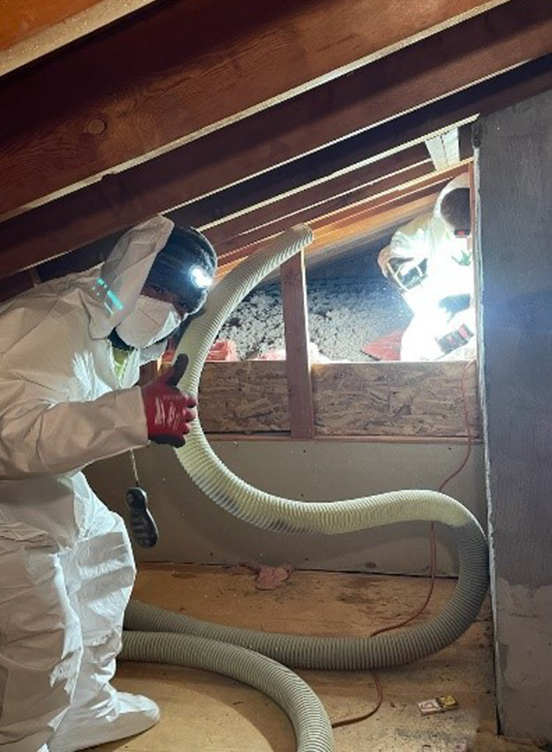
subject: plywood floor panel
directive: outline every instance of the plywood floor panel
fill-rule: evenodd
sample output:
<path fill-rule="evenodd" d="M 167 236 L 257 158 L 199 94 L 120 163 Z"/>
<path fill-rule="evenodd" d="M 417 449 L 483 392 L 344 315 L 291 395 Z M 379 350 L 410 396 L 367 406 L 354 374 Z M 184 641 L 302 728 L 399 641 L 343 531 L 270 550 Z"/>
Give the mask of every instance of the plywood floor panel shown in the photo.
<path fill-rule="evenodd" d="M 356 574 L 317 572 L 294 572 L 289 581 L 275 591 L 256 590 L 254 573 L 245 568 L 150 565 L 140 571 L 134 595 L 141 600 L 204 619 L 253 628 L 322 635 L 364 635 L 415 610 L 423 600 L 429 583 L 421 578 L 368 576 Z M 402 668 L 381 672 L 385 702 L 376 716 L 366 722 L 335 730 L 336 752 L 456 752 L 456 745 L 468 741 L 470 750 L 505 752 L 535 748 L 533 744 L 496 738 L 491 642 L 492 638 L 489 607 L 486 603 L 476 623 L 456 644 L 424 661 Z M 296 752 L 293 731 L 283 712 L 270 700 L 233 680 L 196 670 L 146 664 L 121 664 L 116 682 L 120 689 L 147 694 L 159 703 L 164 717 L 156 727 L 137 738 L 97 748 L 107 752 Z M 333 721 L 366 711 L 376 699 L 370 672 L 300 672 L 322 699 Z M 415 702 L 446 693 L 453 693 L 460 702 L 460 710 L 422 718 Z M 455 584 L 449 580 L 439 580 L 428 613 L 434 613 L 441 608 Z"/>

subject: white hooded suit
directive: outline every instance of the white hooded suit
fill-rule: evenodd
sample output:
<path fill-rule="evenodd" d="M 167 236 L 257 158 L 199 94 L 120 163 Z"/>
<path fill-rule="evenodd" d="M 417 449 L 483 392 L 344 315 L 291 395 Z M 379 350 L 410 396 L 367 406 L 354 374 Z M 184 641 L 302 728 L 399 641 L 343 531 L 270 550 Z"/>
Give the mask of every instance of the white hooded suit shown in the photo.
<path fill-rule="evenodd" d="M 148 443 L 147 426 L 138 379 L 140 365 L 163 351 L 162 346 L 151 352 L 132 351 L 122 367 L 116 364 L 108 334 L 133 308 L 158 251 L 164 246 L 173 226 L 172 221 L 158 216 L 129 231 L 119 242 L 102 268 L 45 283 L 0 306 L 0 746 L 8 752 L 68 752 L 142 731 L 158 720 L 157 706 L 145 698 L 117 694 L 110 686 L 121 641 L 122 617 L 134 582 L 135 568 L 129 540 L 122 520 L 96 497 L 80 469 L 89 463 Z"/>

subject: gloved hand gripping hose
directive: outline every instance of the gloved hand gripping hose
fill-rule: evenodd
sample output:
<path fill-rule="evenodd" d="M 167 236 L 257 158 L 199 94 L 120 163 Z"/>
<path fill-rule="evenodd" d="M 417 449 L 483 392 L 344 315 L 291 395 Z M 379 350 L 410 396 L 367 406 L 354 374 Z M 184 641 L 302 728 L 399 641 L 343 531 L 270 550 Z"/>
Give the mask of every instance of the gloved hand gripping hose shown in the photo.
<path fill-rule="evenodd" d="M 292 666 L 325 669 L 375 669 L 408 663 L 440 650 L 456 640 L 477 616 L 487 588 L 487 547 L 483 532 L 474 516 L 461 504 L 447 495 L 432 491 L 401 491 L 335 502 L 309 502 L 290 500 L 263 492 L 242 481 L 225 466 L 209 446 L 198 419 L 194 422 L 185 447 L 176 450 L 179 460 L 191 478 L 208 497 L 237 517 L 259 527 L 276 532 L 331 535 L 413 520 L 441 522 L 451 528 L 458 548 L 460 565 L 459 578 L 451 599 L 441 614 L 422 624 L 371 638 L 316 638 L 262 633 L 210 624 L 135 603 L 127 611 L 126 626 L 131 629 L 145 629 L 155 632 L 184 632 L 254 649 Z M 192 322 L 181 341 L 179 350 L 189 354 L 190 366 L 179 386 L 186 391 L 197 394 L 201 372 L 209 350 L 226 318 L 264 276 L 311 242 L 313 235 L 307 226 L 298 226 L 276 238 L 268 247 L 246 259 L 220 282 L 212 292 L 203 315 Z M 312 745 L 309 752 L 323 748 Z"/>

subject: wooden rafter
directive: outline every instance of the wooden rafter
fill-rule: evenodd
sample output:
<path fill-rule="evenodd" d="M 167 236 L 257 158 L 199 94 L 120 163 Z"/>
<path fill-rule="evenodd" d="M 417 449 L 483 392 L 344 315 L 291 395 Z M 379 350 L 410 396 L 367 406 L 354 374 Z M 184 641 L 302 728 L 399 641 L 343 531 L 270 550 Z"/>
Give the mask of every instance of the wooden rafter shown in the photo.
<path fill-rule="evenodd" d="M 220 254 L 229 250 L 221 240 L 250 229 L 257 224 L 266 223 L 300 208 L 322 203 L 332 197 L 343 195 L 342 206 L 347 205 L 347 197 L 356 187 L 373 185 L 384 186 L 390 180 L 405 180 L 414 170 L 431 169 L 428 152 L 422 143 L 388 156 L 340 176 L 320 183 L 255 209 L 254 205 L 244 207 L 244 201 L 249 202 L 254 194 L 259 199 L 259 190 L 253 186 L 249 189 L 247 184 L 235 186 L 190 204 L 187 208 L 189 216 L 186 222 L 206 231 Z M 82 271 L 104 260 L 116 241 L 118 235 L 113 235 L 34 268 L 40 277 L 45 280 L 73 271 Z M 241 243 L 234 243 L 233 248 Z"/>
<path fill-rule="evenodd" d="M 0 76 L 11 71 L 97 30 L 130 13 L 149 4 L 154 0 L 84 0 L 0 0 Z"/>
<path fill-rule="evenodd" d="M 432 211 L 443 183 L 415 194 L 398 199 L 383 206 L 378 206 L 368 209 L 356 216 L 334 222 L 329 218 L 322 218 L 317 222 L 309 223 L 314 229 L 314 241 L 305 251 L 307 263 L 314 261 L 319 263 L 330 255 L 334 259 L 362 245 L 367 245 L 391 233 L 399 226 L 420 215 Z M 235 267 L 243 259 L 262 247 L 267 241 L 263 240 L 228 254 L 221 259 L 217 277 L 221 278 Z"/>
<path fill-rule="evenodd" d="M 220 145 L 231 146 L 225 140 L 230 129 L 243 125 L 239 123 L 222 130 L 213 144 L 208 136 L 147 164 L 134 168 L 98 185 L 94 185 L 0 224 L 0 278 L 125 228 L 168 206 L 167 180 L 174 192 L 176 183 L 183 193 L 196 189 L 198 181 L 202 186 L 201 194 L 209 184 L 211 193 L 218 188 Z M 252 205 L 262 196 L 264 200 L 326 180 L 424 140 L 431 134 L 474 119 L 478 113 L 490 112 L 552 87 L 552 56 L 547 56 L 450 96 L 302 158 L 251 180 L 242 197 L 245 206 Z M 223 155 L 227 164 L 241 165 L 241 151 Z M 192 215 L 184 210 L 171 214 L 175 219 L 196 224 Z M 210 142 L 216 152 L 203 152 L 199 147 Z M 193 170 L 189 149 L 199 160 Z M 220 164 L 220 173 L 224 174 L 224 163 Z M 184 149 L 189 157 L 182 161 Z"/>
<path fill-rule="evenodd" d="M 253 226 L 250 231 L 235 235 L 230 234 L 234 226 L 233 220 L 220 227 L 221 234 L 220 239 L 213 238 L 213 231 L 206 232 L 215 245 L 221 258 L 241 247 L 272 236 L 299 222 L 320 224 L 321 218 L 334 217 L 338 215 L 347 216 L 358 211 L 356 207 L 365 207 L 370 210 L 433 186 L 447 179 L 451 179 L 466 169 L 466 163 L 460 163 L 452 169 L 437 172 L 430 168 L 430 163 L 422 163 L 400 173 L 387 176 L 365 188 L 361 188 L 316 204 L 299 208 L 295 211 L 288 211 L 284 199 L 280 209 L 281 215 L 277 216 L 274 207 L 271 215 L 275 218 L 258 227 Z M 229 235 L 228 240 L 222 240 L 225 227 Z"/>
<path fill-rule="evenodd" d="M 0 169 L 6 180 L 0 203 L 0 215 L 29 207 L 116 170 L 147 159 L 320 84 L 324 80 L 356 69 L 408 44 L 511 0 L 419 0 L 416 13 L 398 13 L 395 1 L 348 0 L 346 13 L 342 0 L 315 3 L 304 0 L 281 0 L 275 4 L 246 0 L 239 3 L 221 3 L 214 0 L 166 0 L 91 37 L 77 47 L 65 50 L 28 71 L 22 70 L 0 83 L 0 111 L 11 113 L 0 122 Z M 536 49 L 542 46 L 540 39 L 532 39 Z"/>
<path fill-rule="evenodd" d="M 411 181 L 425 177 L 434 172 L 433 164 L 428 160 L 416 163 L 398 172 L 387 173 L 384 163 L 388 160 L 384 158 L 345 175 L 320 183 L 288 196 L 283 196 L 277 201 L 228 219 L 210 228 L 203 228 L 216 248 L 219 255 L 223 255 L 239 243 L 243 245 L 248 239 L 249 233 L 262 233 L 275 221 L 286 221 L 290 223 L 301 221 L 305 218 L 328 213 L 327 208 L 330 203 L 332 208 L 340 208 L 386 192 Z M 340 191 L 340 185 L 349 186 L 349 178 L 353 186 L 357 183 L 353 173 L 368 172 L 368 167 L 373 171 L 380 170 L 378 178 L 344 191 Z"/>

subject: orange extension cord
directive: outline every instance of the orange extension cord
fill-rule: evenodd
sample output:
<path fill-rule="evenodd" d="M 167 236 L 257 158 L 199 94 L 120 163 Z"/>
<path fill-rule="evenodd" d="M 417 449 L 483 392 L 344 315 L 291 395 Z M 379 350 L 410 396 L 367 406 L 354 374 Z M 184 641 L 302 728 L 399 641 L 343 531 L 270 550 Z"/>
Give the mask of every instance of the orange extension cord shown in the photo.
<path fill-rule="evenodd" d="M 437 549 L 434 523 L 431 523 L 429 533 L 430 561 L 430 585 L 424 602 L 412 615 L 401 621 L 389 626 L 380 628 L 370 633 L 371 637 L 406 626 L 421 615 L 425 611 L 431 600 L 435 586 L 437 562 Z M 465 429 L 468 441 L 465 456 L 460 466 L 440 484 L 438 491 L 442 492 L 449 482 L 457 476 L 463 470 L 470 458 L 473 444 L 473 439 L 468 412 L 468 405 L 466 389 L 466 379 L 469 369 L 477 361 L 471 360 L 465 367 L 462 379 L 462 391 Z M 338 721 L 332 723 L 332 728 L 338 728 L 355 724 L 366 720 L 374 716 L 379 710 L 383 702 L 383 690 L 380 678 L 376 671 L 371 671 L 377 695 L 375 706 L 365 714 Z"/>

